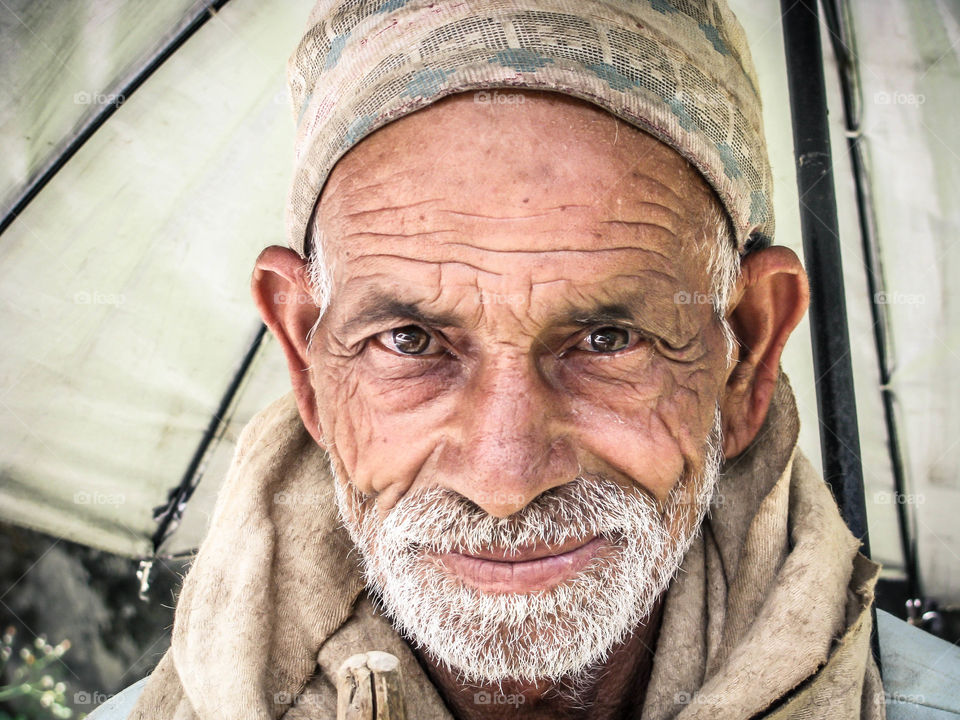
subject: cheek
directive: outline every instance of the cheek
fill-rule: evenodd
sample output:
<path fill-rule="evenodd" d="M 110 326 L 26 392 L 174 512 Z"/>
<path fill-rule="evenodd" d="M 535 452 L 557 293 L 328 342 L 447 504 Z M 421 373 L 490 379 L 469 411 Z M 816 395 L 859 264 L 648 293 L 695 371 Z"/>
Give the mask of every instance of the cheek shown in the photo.
<path fill-rule="evenodd" d="M 660 501 L 664 502 L 680 477 L 699 470 L 704 442 L 712 424 L 717 392 L 707 373 L 650 356 L 635 366 L 618 368 L 616 375 L 608 374 L 601 377 L 581 375 L 577 380 L 571 412 L 578 444 L 603 465 L 608 466 L 643 487 Z"/>
<path fill-rule="evenodd" d="M 368 362 L 316 364 L 325 368 L 315 381 L 321 420 L 327 438 L 332 441 L 329 451 L 338 458 L 347 478 L 361 493 L 377 495 L 377 505 L 382 513 L 388 510 L 410 489 L 424 465 L 442 445 L 442 434 L 439 430 L 452 407 L 449 394 L 443 392 L 446 380 L 435 373 L 413 372 L 407 366 L 402 373 L 392 368 L 371 368 Z"/>

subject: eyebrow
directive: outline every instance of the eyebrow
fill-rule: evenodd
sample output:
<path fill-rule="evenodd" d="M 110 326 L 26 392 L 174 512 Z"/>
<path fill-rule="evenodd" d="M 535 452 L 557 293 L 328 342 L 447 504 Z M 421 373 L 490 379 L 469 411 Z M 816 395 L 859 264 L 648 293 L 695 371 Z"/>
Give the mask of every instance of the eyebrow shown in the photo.
<path fill-rule="evenodd" d="M 401 319 L 408 320 L 415 324 L 437 327 L 452 327 L 460 325 L 460 320 L 456 316 L 446 313 L 434 313 L 423 308 L 417 303 L 403 301 L 382 292 L 376 292 L 367 296 L 353 313 L 352 317 L 344 323 L 342 329 L 344 333 L 351 333 L 365 326 Z"/>
<path fill-rule="evenodd" d="M 605 303 L 598 304 L 592 307 L 583 309 L 575 309 L 560 317 L 560 324 L 567 325 L 590 326 L 609 323 L 633 322 L 637 319 L 641 303 L 638 299 L 633 302 Z"/>

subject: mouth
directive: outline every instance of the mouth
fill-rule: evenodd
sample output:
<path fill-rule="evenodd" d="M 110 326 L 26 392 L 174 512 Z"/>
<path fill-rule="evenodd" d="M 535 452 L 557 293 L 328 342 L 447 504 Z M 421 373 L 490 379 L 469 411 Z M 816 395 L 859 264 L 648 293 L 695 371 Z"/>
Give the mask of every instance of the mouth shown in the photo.
<path fill-rule="evenodd" d="M 593 559 L 612 549 L 611 542 L 601 535 L 584 539 L 575 539 L 557 546 L 537 545 L 512 552 L 499 548 L 491 548 L 469 553 L 461 552 L 446 552 L 442 553 L 427 551 L 427 556 L 435 560 L 447 572 L 453 575 L 466 584 L 482 591 L 492 593 L 525 593 L 549 589 L 575 577 L 582 572 Z"/>

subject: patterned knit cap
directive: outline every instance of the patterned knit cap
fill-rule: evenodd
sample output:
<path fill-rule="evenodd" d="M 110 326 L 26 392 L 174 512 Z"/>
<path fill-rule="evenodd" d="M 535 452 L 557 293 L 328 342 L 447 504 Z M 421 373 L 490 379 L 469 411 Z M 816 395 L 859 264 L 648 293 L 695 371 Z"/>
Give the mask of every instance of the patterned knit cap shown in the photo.
<path fill-rule="evenodd" d="M 724 0 L 319 0 L 309 19 L 307 31 L 288 64 L 288 82 L 297 125 L 295 173 L 286 211 L 288 245 L 304 256 L 308 225 L 325 181 L 337 160 L 367 135 L 391 121 L 455 93 L 500 88 L 522 88 L 559 92 L 589 101 L 661 140 L 685 157 L 712 186 L 731 219 L 740 252 L 770 244 L 774 231 L 771 172 L 764 138 L 757 81 L 743 31 Z"/>

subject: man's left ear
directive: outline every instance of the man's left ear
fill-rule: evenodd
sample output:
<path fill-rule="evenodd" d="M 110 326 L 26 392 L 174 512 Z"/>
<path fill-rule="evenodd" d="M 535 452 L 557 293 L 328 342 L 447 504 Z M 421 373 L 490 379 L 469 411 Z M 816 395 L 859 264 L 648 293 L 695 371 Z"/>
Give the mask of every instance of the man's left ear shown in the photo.
<path fill-rule="evenodd" d="M 723 421 L 723 451 L 726 458 L 737 456 L 751 443 L 765 419 L 777 380 L 780 357 L 786 341 L 805 313 L 809 303 L 809 288 L 806 273 L 797 255 L 787 247 L 773 246 L 747 254 L 742 258 L 740 279 L 737 285 L 728 319 L 736 336 L 739 347 L 735 363 L 729 372 L 721 406 Z"/>

